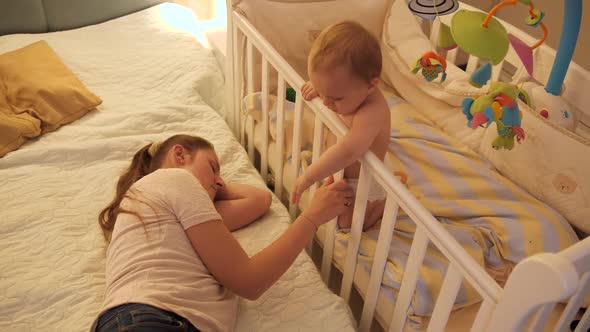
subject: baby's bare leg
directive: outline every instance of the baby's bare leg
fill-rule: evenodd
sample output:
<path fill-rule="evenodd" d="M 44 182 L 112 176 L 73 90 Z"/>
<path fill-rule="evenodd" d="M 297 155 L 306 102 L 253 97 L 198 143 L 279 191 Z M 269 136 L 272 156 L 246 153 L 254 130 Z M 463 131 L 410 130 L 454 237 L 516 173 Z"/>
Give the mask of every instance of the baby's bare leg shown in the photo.
<path fill-rule="evenodd" d="M 385 204 L 385 200 L 380 200 L 376 201 L 368 202 L 363 227 L 363 231 L 367 230 L 376 224 L 377 221 L 383 217 Z"/>
<path fill-rule="evenodd" d="M 374 226 L 377 221 L 382 218 L 384 212 L 385 200 L 376 201 L 368 202 L 367 207 L 365 212 L 365 216 L 363 224 L 363 231 L 364 231 Z M 338 220 L 338 224 L 339 228 L 344 229 L 351 228 L 352 223 L 353 211 L 354 203 L 346 212 L 339 216 Z"/>
<path fill-rule="evenodd" d="M 337 221 L 339 229 L 345 229 L 350 228 L 352 224 L 352 220 L 353 210 L 354 204 L 352 204 L 344 213 L 339 216 Z"/>

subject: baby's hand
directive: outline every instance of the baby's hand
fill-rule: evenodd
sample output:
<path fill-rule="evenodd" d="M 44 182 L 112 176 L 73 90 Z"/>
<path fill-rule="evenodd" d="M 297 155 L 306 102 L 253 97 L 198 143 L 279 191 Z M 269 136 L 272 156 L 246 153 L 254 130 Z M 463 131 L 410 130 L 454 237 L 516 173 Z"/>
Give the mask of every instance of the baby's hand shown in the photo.
<path fill-rule="evenodd" d="M 319 95 L 315 89 L 311 81 L 309 81 L 305 83 L 301 90 L 303 98 L 308 101 L 313 99 L 314 98 L 319 96 Z"/>
<path fill-rule="evenodd" d="M 292 202 L 297 205 L 299 201 L 303 192 L 309 188 L 313 183 L 307 180 L 304 176 L 300 176 L 297 180 L 295 186 L 292 197 Z"/>

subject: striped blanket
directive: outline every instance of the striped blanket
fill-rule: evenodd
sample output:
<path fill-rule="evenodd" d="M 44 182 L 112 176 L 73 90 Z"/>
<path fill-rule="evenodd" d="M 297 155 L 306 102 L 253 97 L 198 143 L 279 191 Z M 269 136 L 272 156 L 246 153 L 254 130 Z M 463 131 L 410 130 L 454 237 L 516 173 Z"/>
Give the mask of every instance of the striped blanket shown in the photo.
<path fill-rule="evenodd" d="M 443 132 L 421 115 L 410 104 L 393 102 L 390 98 L 392 122 L 390 149 L 387 162 L 394 170 L 408 173 L 407 184 L 409 189 L 480 265 L 490 271 L 502 271 L 531 255 L 541 252 L 555 252 L 570 246 L 578 240 L 573 230 L 565 219 L 554 210 L 538 200 L 498 173 L 492 165 L 467 147 Z M 448 260 L 431 244 L 428 249 L 409 312 L 413 316 L 427 316 L 431 314 L 448 266 Z M 391 289 L 390 295 L 394 301 L 399 289 L 415 229 L 415 223 L 401 210 L 396 225 L 382 286 Z M 369 270 L 376 244 L 378 233 L 376 229 L 364 233 L 362 237 L 359 260 L 361 267 Z M 481 301 L 479 294 L 465 281 L 460 289 L 455 305 L 456 309 Z M 337 241 L 344 244 L 348 238 L 346 231 L 337 233 Z"/>
<path fill-rule="evenodd" d="M 391 138 L 386 163 L 394 171 L 406 173 L 408 188 L 475 260 L 500 282 L 505 281 L 512 267 L 526 257 L 541 252 L 555 252 L 574 244 L 578 239 L 567 220 L 549 206 L 538 200 L 499 173 L 491 164 L 465 145 L 445 133 L 411 106 L 397 96 L 386 94 L 391 113 Z M 430 316 L 448 266 L 448 260 L 431 244 L 428 248 L 412 302 L 408 312 L 414 322 L 420 323 L 419 316 Z M 415 230 L 415 223 L 401 210 L 396 225 L 382 286 L 383 294 L 394 303 L 400 286 Z M 372 229 L 362 234 L 358 260 L 359 266 L 369 274 L 376 245 L 379 229 Z M 455 303 L 455 309 L 479 302 L 481 297 L 468 283 L 464 281 Z M 243 108 L 259 122 L 261 112 L 260 93 L 245 97 Z M 313 141 L 313 114 L 305 112 L 303 142 L 309 146 Z M 285 101 L 286 139 L 291 138 L 293 105 Z M 335 255 L 339 255 L 339 248 L 345 248 L 348 241 L 348 230 L 339 230 L 336 235 L 337 246 Z M 270 96 L 270 129 L 276 126 L 276 97 Z M 303 151 L 302 156 L 310 155 L 312 151 Z M 275 133 L 271 130 L 270 137 L 275 140 Z M 285 159 L 291 157 L 287 151 Z"/>

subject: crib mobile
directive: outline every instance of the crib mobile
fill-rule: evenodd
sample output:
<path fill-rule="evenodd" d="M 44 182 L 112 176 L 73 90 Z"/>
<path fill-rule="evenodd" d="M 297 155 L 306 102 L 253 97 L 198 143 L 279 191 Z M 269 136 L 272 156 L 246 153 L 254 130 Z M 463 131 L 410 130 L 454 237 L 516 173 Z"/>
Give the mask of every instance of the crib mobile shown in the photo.
<path fill-rule="evenodd" d="M 533 77 L 533 51 L 544 43 L 549 32 L 543 21 L 545 13 L 535 7 L 531 0 L 506 0 L 493 7 L 488 14 L 477 11 L 461 10 L 453 16 L 450 27 L 441 22 L 437 44 L 438 48 L 446 51 L 459 47 L 468 54 L 478 57 L 484 63 L 471 74 L 469 83 L 478 88 L 487 84 L 492 74 L 492 66 L 502 63 L 511 45 L 521 61 L 529 76 Z M 547 85 L 533 88 L 529 94 L 521 87 L 506 82 L 493 82 L 486 94 L 475 98 L 464 98 L 463 109 L 469 128 L 487 127 L 492 123 L 496 123 L 498 136 L 492 143 L 492 148 L 511 150 L 514 146 L 514 138 L 519 144 L 526 136 L 521 124 L 522 114 L 518 107 L 517 98 L 537 110 L 540 115 L 569 130 L 573 130 L 573 117 L 568 105 L 560 96 L 563 81 L 573 54 L 579 31 L 581 16 L 581 0 L 565 0 L 565 11 L 563 29 L 559 46 Z M 512 34 L 508 33 L 504 26 L 492 16 L 502 7 L 519 3 L 528 5 L 528 14 L 525 20 L 526 24 L 543 30 L 543 37 L 534 44 L 530 46 Z M 416 15 L 426 20 L 433 21 L 442 15 L 447 15 L 456 11 L 459 6 L 455 0 L 410 0 L 408 7 Z M 440 75 L 440 83 L 445 82 L 447 65 L 443 55 L 430 51 L 419 58 L 412 69 L 413 74 L 421 72 L 425 80 L 433 83 Z"/>

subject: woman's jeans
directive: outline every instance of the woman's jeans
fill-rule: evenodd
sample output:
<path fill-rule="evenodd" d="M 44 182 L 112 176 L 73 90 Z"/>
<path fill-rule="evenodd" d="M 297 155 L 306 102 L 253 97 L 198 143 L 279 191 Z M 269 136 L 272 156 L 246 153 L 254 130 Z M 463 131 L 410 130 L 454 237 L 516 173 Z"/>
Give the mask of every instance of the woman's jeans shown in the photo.
<path fill-rule="evenodd" d="M 160 309 L 150 305 L 134 303 L 128 303 L 112 308 L 102 314 L 96 323 L 96 332 L 121 332 L 123 331 L 136 332 L 160 331 L 165 332 L 201 332 L 196 328 L 186 319 L 172 312 Z"/>

